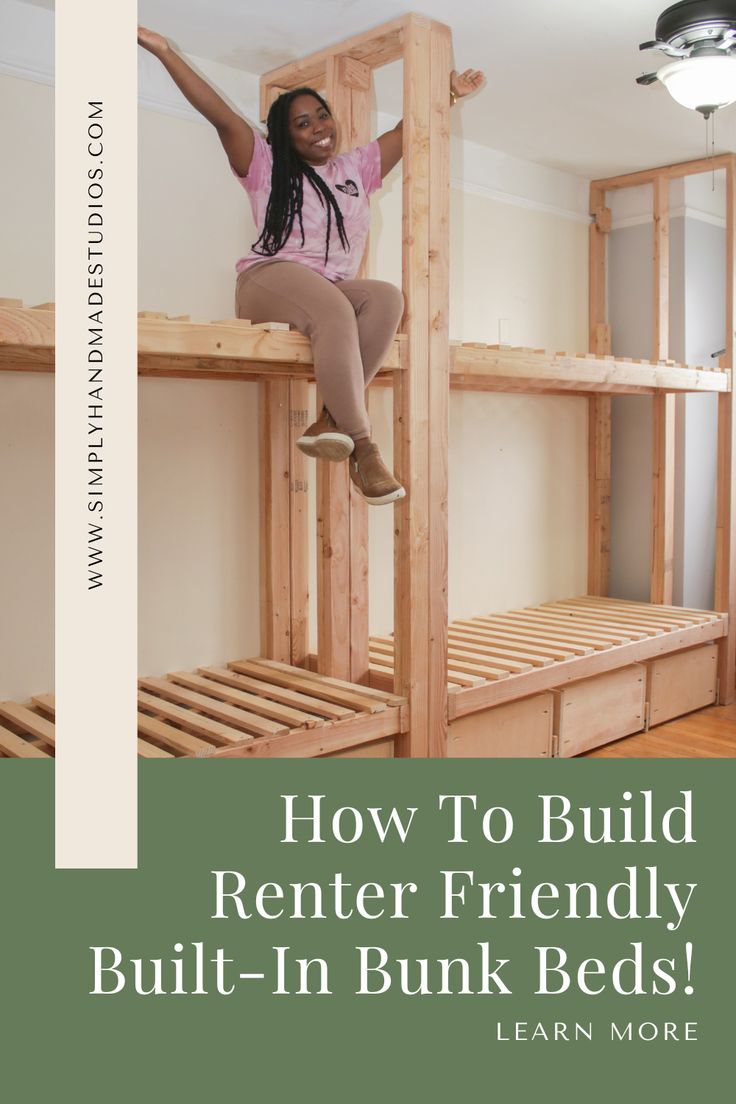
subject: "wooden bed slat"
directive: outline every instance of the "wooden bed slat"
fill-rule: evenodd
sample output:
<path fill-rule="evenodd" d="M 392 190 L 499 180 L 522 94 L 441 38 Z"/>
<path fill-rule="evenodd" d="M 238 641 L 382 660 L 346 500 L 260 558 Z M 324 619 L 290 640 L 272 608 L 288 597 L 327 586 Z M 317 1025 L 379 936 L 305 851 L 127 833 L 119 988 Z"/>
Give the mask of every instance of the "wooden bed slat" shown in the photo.
<path fill-rule="evenodd" d="M 528 666 L 547 666 L 553 664 L 553 659 L 549 656 L 533 653 L 530 649 L 515 648 L 490 640 L 484 642 L 480 636 L 451 629 L 448 634 L 449 643 L 455 642 L 467 651 L 476 652 L 490 656 L 516 660 Z"/>
<path fill-rule="evenodd" d="M 164 748 L 182 755 L 195 755 L 202 750 L 212 750 L 213 744 L 155 718 L 150 717 L 143 713 L 138 712 L 138 730 L 141 735 L 152 741 L 157 745 L 163 745 Z"/>
<path fill-rule="evenodd" d="M 10 701 L 0 703 L 0 717 L 15 724 L 26 732 L 53 747 L 55 746 L 55 737 L 54 724 L 39 716 L 27 707 Z"/>
<path fill-rule="evenodd" d="M 521 646 L 532 654 L 537 654 L 558 661 L 572 658 L 575 653 L 570 649 L 563 649 L 557 641 L 546 640 L 542 635 L 538 634 L 532 636 L 527 633 L 516 633 L 476 621 L 458 621 L 452 623 L 451 631 L 456 628 L 464 634 L 471 634 L 474 639 L 511 646 Z M 581 647 L 578 654 L 591 654 L 594 649 Z"/>
<path fill-rule="evenodd" d="M 630 612 L 635 616 L 640 613 L 648 617 L 659 618 L 666 618 L 672 616 L 696 623 L 702 623 L 711 622 L 718 619 L 718 613 L 711 611 L 705 611 L 661 605 L 653 605 L 633 602 L 612 598 L 605 598 L 605 610 L 620 610 L 625 614 Z M 600 604 L 601 599 L 593 598 L 587 596 L 567 600 L 567 604 L 581 605 Z"/>
<path fill-rule="evenodd" d="M 139 737 L 137 740 L 137 746 L 138 756 L 145 759 L 166 758 L 173 758 L 171 753 Z"/>
<path fill-rule="evenodd" d="M 476 623 L 493 631 L 498 631 L 511 639 L 528 639 L 566 651 L 569 657 L 587 655 L 591 654 L 594 649 L 588 644 L 574 642 L 570 639 L 561 640 L 559 634 L 552 634 L 547 630 L 540 627 L 527 626 L 520 624 L 516 625 L 499 617 L 478 617 L 472 624 Z"/>
<path fill-rule="evenodd" d="M 29 742 L 3 726 L 0 726 L 0 753 L 13 758 L 50 758 L 49 754 L 36 745 Z"/>
<path fill-rule="evenodd" d="M 230 664 L 231 669 L 263 679 L 284 687 L 296 690 L 304 690 L 313 695 L 322 697 L 329 701 L 352 708 L 359 712 L 380 712 L 386 708 L 386 700 L 378 700 L 354 689 L 345 690 L 338 686 L 331 685 L 329 681 L 318 676 L 292 668 L 280 669 L 280 665 L 273 661 L 258 659 L 245 661 L 235 661 Z"/>
<path fill-rule="evenodd" d="M 600 599 L 571 599 L 553 604 L 559 607 L 576 612 L 584 613 L 588 610 L 591 616 L 604 616 L 610 620 L 620 621 L 649 626 L 662 627 L 667 631 L 667 626 L 678 627 L 711 622 L 717 619 L 716 615 L 707 616 L 696 614 L 681 613 L 676 610 L 669 611 L 663 606 L 661 611 L 651 608 L 639 610 L 632 606 L 618 608 L 614 605 L 602 606 Z"/>
<path fill-rule="evenodd" d="M 214 743 L 221 744 L 235 744 L 244 739 L 253 738 L 244 732 L 171 702 L 139 689 L 138 699 L 139 705 L 161 717 L 174 721 L 188 731 L 196 735 L 202 736 Z"/>
<path fill-rule="evenodd" d="M 248 711 L 199 693 L 180 687 L 167 679 L 142 679 L 138 685 L 177 704 L 187 706 L 199 712 L 212 717 L 234 728 L 256 736 L 276 736 L 288 731 L 288 726 L 278 724 Z"/>
<path fill-rule="evenodd" d="M 274 703 L 250 693 L 201 676 L 192 675 L 182 671 L 167 675 L 168 679 L 181 686 L 211 696 L 215 699 L 248 710 L 251 714 L 255 714 L 275 723 L 277 730 L 262 734 L 275 735 L 285 726 L 287 729 L 297 727 L 314 727 L 318 719 L 305 713 Z"/>
<path fill-rule="evenodd" d="M 277 702 L 303 710 L 309 714 L 317 714 L 317 719 L 342 720 L 355 716 L 355 711 L 301 692 L 292 690 L 264 681 L 260 678 L 253 678 L 237 671 L 225 668 L 199 668 L 198 672 L 229 685 L 246 689 Z"/>
<path fill-rule="evenodd" d="M 299 676 L 318 677 L 321 684 L 329 686 L 358 692 L 360 696 L 388 705 L 399 706 L 406 704 L 405 699 L 390 692 L 382 691 L 329 676 L 321 675 L 316 676 L 311 672 L 275 661 L 259 658 L 256 662 L 285 673 L 292 672 Z"/>
<path fill-rule="evenodd" d="M 33 705 L 37 707 L 42 713 L 53 721 L 55 718 L 55 694 L 46 694 L 44 695 L 34 696 L 32 699 Z"/>

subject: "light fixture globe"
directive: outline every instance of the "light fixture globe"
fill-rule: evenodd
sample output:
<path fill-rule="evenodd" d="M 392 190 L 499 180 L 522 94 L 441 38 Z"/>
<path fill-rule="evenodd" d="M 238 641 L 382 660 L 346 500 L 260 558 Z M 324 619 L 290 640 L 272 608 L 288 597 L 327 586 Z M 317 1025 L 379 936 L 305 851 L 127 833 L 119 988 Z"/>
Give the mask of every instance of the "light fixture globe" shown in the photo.
<path fill-rule="evenodd" d="M 658 71 L 657 77 L 665 86 L 672 97 L 681 105 L 708 115 L 717 109 L 727 106 L 736 101 L 736 57 L 724 55 L 687 58 L 670 63 Z"/>

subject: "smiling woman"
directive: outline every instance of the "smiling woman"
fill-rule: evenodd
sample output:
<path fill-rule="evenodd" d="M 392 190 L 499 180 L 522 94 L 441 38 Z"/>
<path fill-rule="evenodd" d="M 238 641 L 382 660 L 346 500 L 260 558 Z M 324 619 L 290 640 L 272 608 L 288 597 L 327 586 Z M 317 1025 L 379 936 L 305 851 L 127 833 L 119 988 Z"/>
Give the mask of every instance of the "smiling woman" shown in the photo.
<path fill-rule="evenodd" d="M 368 234 L 370 219 L 369 197 L 402 156 L 403 134 L 402 123 L 367 145 L 338 155 L 339 133 L 328 103 L 312 88 L 298 88 L 280 95 L 270 107 L 265 140 L 189 67 L 162 36 L 140 27 L 138 42 L 160 60 L 188 100 L 216 128 L 234 173 L 248 194 L 259 235 L 248 254 L 237 263 L 237 314 L 254 322 L 286 322 L 311 339 L 316 380 L 326 406 L 296 444 L 308 457 L 339 462 L 349 458 L 351 481 L 370 505 L 388 504 L 405 496 L 405 490 L 384 465 L 372 437 L 364 392 L 386 359 L 403 310 L 403 296 L 394 285 L 375 280 L 356 279 Z M 468 70 L 462 74 L 453 73 L 448 94 L 453 102 L 480 87 L 484 78 L 478 71 Z"/>

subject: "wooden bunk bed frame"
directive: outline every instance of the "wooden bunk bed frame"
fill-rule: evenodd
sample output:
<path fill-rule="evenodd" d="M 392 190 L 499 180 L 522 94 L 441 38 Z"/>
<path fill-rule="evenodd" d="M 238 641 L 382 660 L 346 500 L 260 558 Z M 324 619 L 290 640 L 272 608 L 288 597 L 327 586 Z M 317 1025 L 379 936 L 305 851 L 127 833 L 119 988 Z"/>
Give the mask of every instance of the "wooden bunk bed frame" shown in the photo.
<path fill-rule="evenodd" d="M 139 373 L 152 377 L 260 380 L 261 432 L 261 657 L 141 682 L 141 755 L 568 755 L 716 700 L 733 701 L 736 677 L 736 551 L 732 537 L 734 438 L 731 379 L 733 369 L 736 157 L 730 155 L 592 182 L 590 214 L 589 352 L 577 355 L 449 341 L 449 119 L 450 29 L 413 13 L 269 73 L 261 79 L 261 117 L 279 92 L 307 84 L 326 90 L 346 148 L 370 141 L 373 69 L 400 59 L 404 64 L 403 235 L 402 285 L 406 308 L 401 332 L 377 381 L 394 388 L 394 468 L 408 495 L 395 506 L 395 629 L 393 637 L 369 638 L 367 506 L 351 486 L 346 465 L 317 465 L 317 657 L 308 655 L 307 462 L 294 445 L 307 419 L 311 350 L 307 339 L 277 324 L 252 325 L 244 320 L 205 322 L 142 311 L 139 321 Z M 450 389 L 583 395 L 589 406 L 588 594 L 581 598 L 447 624 L 448 397 Z M 668 359 L 668 184 L 672 178 L 723 167 L 727 181 L 727 351 L 723 369 L 682 366 Z M 674 398 L 677 393 L 707 391 L 719 394 L 716 612 L 672 608 L 674 531 Z M 654 424 L 651 604 L 607 599 L 611 462 L 610 397 L 629 393 L 652 395 Z M 606 312 L 606 243 L 612 220 L 604 199 L 609 190 L 643 184 L 654 188 L 654 344 L 651 362 L 613 358 Z M 0 370 L 53 371 L 54 356 L 53 304 L 27 309 L 17 300 L 0 300 Z M 28 706 L 0 703 L 0 755 L 48 753 L 53 749 L 53 699 L 45 694 Z"/>

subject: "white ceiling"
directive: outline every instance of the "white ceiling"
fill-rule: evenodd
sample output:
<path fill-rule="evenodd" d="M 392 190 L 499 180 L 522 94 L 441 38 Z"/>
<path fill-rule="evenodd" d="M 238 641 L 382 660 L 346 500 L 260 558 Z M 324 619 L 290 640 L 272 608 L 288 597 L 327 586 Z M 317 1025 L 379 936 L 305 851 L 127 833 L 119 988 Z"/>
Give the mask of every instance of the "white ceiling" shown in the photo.
<path fill-rule="evenodd" d="M 664 63 L 661 55 L 639 52 L 638 43 L 653 38 L 657 17 L 670 0 L 516 0 L 506 4 L 485 0 L 417 0 L 418 11 L 452 25 L 456 66 L 483 68 L 489 85 L 453 117 L 463 137 L 522 158 L 592 177 L 702 156 L 705 151 L 705 125 L 700 116 L 675 104 L 660 84 L 645 89 L 635 85 L 635 77 Z M 266 4 L 237 0 L 139 0 L 139 21 L 173 38 L 185 52 L 258 73 L 391 19 L 410 9 L 411 0 L 276 0 Z M 736 150 L 736 104 L 716 116 L 716 150 Z M 400 80 L 389 70 L 376 86 L 380 108 L 396 115 L 400 110 Z M 49 8 L 49 0 L 31 0 Z"/>

